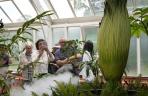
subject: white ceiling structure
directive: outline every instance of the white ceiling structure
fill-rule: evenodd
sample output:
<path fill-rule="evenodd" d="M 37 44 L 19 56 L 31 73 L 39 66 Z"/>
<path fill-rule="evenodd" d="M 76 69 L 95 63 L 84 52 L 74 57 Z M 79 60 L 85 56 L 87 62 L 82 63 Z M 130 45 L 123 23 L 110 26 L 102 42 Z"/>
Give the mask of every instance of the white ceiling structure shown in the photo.
<path fill-rule="evenodd" d="M 51 10 L 54 14 L 47 18 L 47 21 L 49 21 L 51 25 L 62 24 L 78 23 L 89 22 L 95 22 L 99 20 L 103 16 L 104 4 L 104 0 L 0 0 L 0 18 L 8 27 L 21 25 L 21 24 L 27 20 L 32 18 L 36 16 L 36 15 L 48 10 Z M 128 7 L 129 12 L 131 12 L 134 8 L 139 7 L 148 6 L 148 0 L 128 0 L 127 9 Z"/>

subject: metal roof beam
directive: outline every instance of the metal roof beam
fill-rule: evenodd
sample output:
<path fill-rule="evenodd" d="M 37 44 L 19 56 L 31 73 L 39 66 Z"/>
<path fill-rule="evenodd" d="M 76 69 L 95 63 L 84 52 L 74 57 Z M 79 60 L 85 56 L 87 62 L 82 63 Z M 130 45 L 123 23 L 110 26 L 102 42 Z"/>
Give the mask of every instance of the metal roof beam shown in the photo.
<path fill-rule="evenodd" d="M 54 13 L 57 17 L 58 20 L 59 18 L 59 17 L 53 6 L 54 5 L 52 5 L 50 0 L 47 0 L 52 9 L 53 9 Z"/>
<path fill-rule="evenodd" d="M 67 0 L 68 3 L 71 9 L 74 16 L 75 17 L 77 17 L 75 13 L 74 9 L 71 4 L 69 0 Z"/>
<path fill-rule="evenodd" d="M 69 18 L 61 19 L 53 20 L 52 26 L 57 26 L 61 25 L 59 26 L 64 25 L 68 25 L 79 24 L 77 23 L 81 24 L 84 24 L 88 22 L 92 23 L 95 22 L 96 22 L 95 25 L 97 22 L 98 26 L 100 21 L 101 21 L 102 17 L 94 16 L 90 16 L 92 17 L 81 17 L 73 18 Z"/>
<path fill-rule="evenodd" d="M 9 0 L 0 0 L 0 2 L 11 1 Z"/>
<path fill-rule="evenodd" d="M 30 0 L 31 3 L 35 10 L 36 10 L 37 14 L 39 14 L 43 12 L 44 12 L 44 10 L 40 4 L 41 3 L 37 0 Z M 50 16 L 48 16 L 48 20 L 51 24 L 52 22 L 52 20 Z M 42 19 L 40 19 L 43 21 L 46 21 Z M 45 17 L 44 19 L 46 19 Z"/>
<path fill-rule="evenodd" d="M 11 22 L 12 23 L 14 22 L 12 20 L 2 7 L 0 5 L 0 8 L 6 16 Z"/>
<path fill-rule="evenodd" d="M 27 20 L 23 13 L 22 12 L 19 8 L 14 1 L 15 0 L 11 0 L 14 5 L 22 16 L 25 20 Z"/>
<path fill-rule="evenodd" d="M 30 3 L 34 9 L 37 15 L 39 14 L 38 10 L 37 10 L 36 6 L 33 1 L 34 0 L 29 0 Z"/>

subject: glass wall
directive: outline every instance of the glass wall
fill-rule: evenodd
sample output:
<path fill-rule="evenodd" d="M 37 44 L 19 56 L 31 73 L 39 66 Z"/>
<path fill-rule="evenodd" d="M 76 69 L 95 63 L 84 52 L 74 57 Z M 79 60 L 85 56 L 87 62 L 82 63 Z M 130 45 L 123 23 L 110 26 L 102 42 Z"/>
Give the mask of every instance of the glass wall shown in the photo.
<path fill-rule="evenodd" d="M 128 75 L 133 75 L 131 76 L 136 75 L 137 75 L 137 53 L 136 44 L 137 42 L 136 37 L 132 37 L 130 43 L 130 47 L 128 59 L 127 65 L 125 70 Z"/>
<path fill-rule="evenodd" d="M 87 40 L 85 41 L 90 40 L 94 43 L 95 47 L 96 50 L 97 41 L 97 38 L 98 26 L 91 26 L 87 27 L 84 27 L 83 40 Z"/>
<path fill-rule="evenodd" d="M 105 8 L 104 3 L 105 0 L 90 0 L 91 3 L 94 11 L 95 15 L 103 16 L 104 10 L 104 6 Z"/>
<path fill-rule="evenodd" d="M 147 7 L 148 5 L 148 0 L 136 0 L 136 3 L 137 7 Z"/>
<path fill-rule="evenodd" d="M 141 37 L 141 72 L 142 76 L 148 76 L 148 36 L 145 35 L 147 34 L 142 34 Z"/>
<path fill-rule="evenodd" d="M 65 38 L 65 36 L 66 28 L 53 28 L 52 37 L 52 41 L 53 45 L 52 43 L 53 46 L 58 43 L 60 38 Z"/>
<path fill-rule="evenodd" d="M 45 39 L 45 36 L 42 29 L 38 29 L 38 31 L 36 31 L 36 41 L 40 39 Z"/>
<path fill-rule="evenodd" d="M 76 39 L 80 40 L 80 35 L 81 37 L 80 30 L 81 30 L 80 27 L 69 27 L 68 30 L 68 40 L 76 40 Z"/>
<path fill-rule="evenodd" d="M 88 1 L 89 0 L 70 0 L 70 2 L 75 12 L 77 17 L 90 16 L 92 16 L 92 11 L 91 13 L 90 5 Z"/>

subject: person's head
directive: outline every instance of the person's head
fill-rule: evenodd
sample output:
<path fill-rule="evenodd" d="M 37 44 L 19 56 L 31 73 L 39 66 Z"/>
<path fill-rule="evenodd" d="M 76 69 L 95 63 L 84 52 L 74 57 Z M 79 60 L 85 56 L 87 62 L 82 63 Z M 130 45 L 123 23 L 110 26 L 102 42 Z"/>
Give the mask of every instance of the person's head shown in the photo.
<path fill-rule="evenodd" d="M 36 43 L 36 49 L 39 50 L 43 47 L 41 46 L 47 46 L 47 42 L 43 39 L 39 39 Z"/>
<path fill-rule="evenodd" d="M 1 56 L 0 61 L 0 65 L 4 65 L 4 66 L 9 64 L 10 63 L 9 59 L 9 55 L 7 53 L 3 52 L 0 53 Z"/>
<path fill-rule="evenodd" d="M 83 51 L 87 51 L 90 52 L 91 55 L 93 55 L 94 51 L 93 52 L 93 47 L 94 49 L 93 42 L 89 40 L 87 41 L 86 41 L 83 47 Z"/>
<path fill-rule="evenodd" d="M 31 42 L 27 42 L 25 45 L 26 54 L 31 54 L 32 52 L 32 43 Z"/>
<path fill-rule="evenodd" d="M 63 48 L 66 41 L 64 38 L 62 38 L 59 40 L 59 44 L 61 48 Z"/>

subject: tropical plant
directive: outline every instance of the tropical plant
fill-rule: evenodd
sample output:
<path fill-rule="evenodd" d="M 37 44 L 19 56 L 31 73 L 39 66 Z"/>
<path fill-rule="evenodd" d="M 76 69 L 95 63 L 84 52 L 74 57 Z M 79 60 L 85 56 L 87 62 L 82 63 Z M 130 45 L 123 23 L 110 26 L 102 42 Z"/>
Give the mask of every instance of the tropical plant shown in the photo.
<path fill-rule="evenodd" d="M 135 96 L 147 96 L 148 92 L 148 85 L 145 83 L 141 83 L 143 82 L 142 79 L 141 75 L 140 75 L 134 79 L 129 80 L 129 82 L 126 82 L 126 88 L 130 91 L 131 90 L 136 91 L 134 93 L 135 95 L 133 96 L 137 95 Z"/>
<path fill-rule="evenodd" d="M 11 54 L 9 55 L 14 56 L 15 52 L 13 49 L 19 46 L 19 42 L 22 41 L 22 42 L 26 42 L 29 38 L 23 36 L 26 34 L 32 35 L 26 30 L 38 30 L 30 26 L 34 23 L 37 23 L 35 22 L 45 16 L 47 16 L 52 14 L 54 14 L 50 12 L 52 11 L 46 11 L 42 13 L 38 15 L 32 19 L 25 22 L 22 26 L 22 27 L 19 28 L 16 33 L 12 38 L 9 38 L 9 39 L 2 36 L 0 36 L 0 45 L 1 43 L 0 50 L 0 56 L 1 56 L 1 51 L 6 51 L 4 52 Z M 5 91 L 2 91 L 3 93 L 0 92 L 0 95 L 1 96 L 9 96 L 9 88 L 6 83 L 7 79 L 6 81 L 6 78 L 2 78 L 0 75 L 0 90 L 1 92 L 1 89 Z M 5 30 L 4 30 L 3 26 L 1 26 L 2 25 L 4 24 L 1 24 L 0 26 L 0 34 L 2 33 L 5 34 Z M 1 57 L 0 57 L 0 61 L 1 61 Z M 45 94 L 43 95 L 45 96 Z"/>
<path fill-rule="evenodd" d="M 10 96 L 10 91 L 8 90 L 10 90 L 8 85 L 7 85 L 5 81 L 5 76 L 4 78 L 1 74 L 0 76 L 0 96 Z"/>
<path fill-rule="evenodd" d="M 128 57 L 129 49 L 131 34 L 130 29 L 130 25 L 128 17 L 129 17 L 128 14 L 127 7 L 126 9 L 127 0 L 105 0 L 105 4 L 104 15 L 101 23 L 99 32 L 98 36 L 99 36 L 98 42 L 99 58 L 99 63 L 98 63 L 103 75 L 107 82 L 105 89 L 101 92 L 102 96 L 117 96 L 121 95 L 122 92 L 119 92 L 121 87 L 119 87 L 121 78 L 123 74 L 124 70 L 126 66 Z M 112 88 L 112 90 L 107 90 L 108 88 Z"/>
<path fill-rule="evenodd" d="M 62 48 L 62 52 L 68 57 L 75 55 L 78 53 L 82 54 L 82 48 L 80 47 L 84 42 L 85 41 L 73 40 L 68 40 L 70 41 L 66 41 L 64 47 Z"/>
<path fill-rule="evenodd" d="M 131 30 L 132 34 L 133 35 L 137 37 L 140 37 L 141 33 L 143 32 L 148 35 L 148 7 L 143 7 L 145 8 L 137 8 L 132 12 L 134 13 L 130 16 L 129 20 L 130 19 Z"/>
<path fill-rule="evenodd" d="M 32 92 L 32 96 L 39 96 L 41 95 L 36 94 L 38 93 Z M 41 96 L 50 96 L 46 93 L 43 93 Z"/>
<path fill-rule="evenodd" d="M 98 76 L 97 76 L 93 82 L 89 83 L 85 82 L 81 84 L 80 83 L 78 87 L 79 89 L 79 95 L 82 96 L 96 96 L 100 95 L 101 89 L 103 88 L 104 84 L 102 77 Z"/>
<path fill-rule="evenodd" d="M 52 96 L 78 96 L 78 90 L 77 85 L 72 84 L 70 80 L 68 83 L 60 82 L 55 81 L 57 85 L 57 87 L 55 88 L 50 89 L 52 90 Z"/>
<path fill-rule="evenodd" d="M 104 84 L 102 77 L 99 77 L 97 76 L 94 81 L 90 83 L 84 82 L 77 85 L 72 84 L 72 82 L 70 81 L 67 83 L 62 82 L 58 82 L 56 81 L 57 86 L 52 88 L 51 87 L 52 92 L 52 96 L 97 96 L 99 95 L 101 90 L 99 89 L 103 88 Z"/>
<path fill-rule="evenodd" d="M 30 26 L 35 23 L 40 23 L 40 24 L 42 23 L 36 21 L 39 20 L 43 17 L 48 16 L 54 14 L 50 11 L 46 11 L 42 13 L 38 15 L 30 20 L 26 21 L 22 26 L 22 27 L 19 28 L 16 33 L 12 38 L 8 38 L 4 37 L 4 39 L 1 35 L 0 40 L 0 44 L 4 44 L 8 50 L 9 54 L 10 53 L 13 57 L 16 52 L 14 50 L 19 46 L 19 42 L 22 41 L 23 42 L 27 42 L 27 41 L 32 39 L 29 38 L 24 36 L 27 35 L 31 35 L 31 33 L 27 31 L 30 30 L 38 30 L 35 28 Z M 3 31 L 4 35 L 6 32 Z"/>

